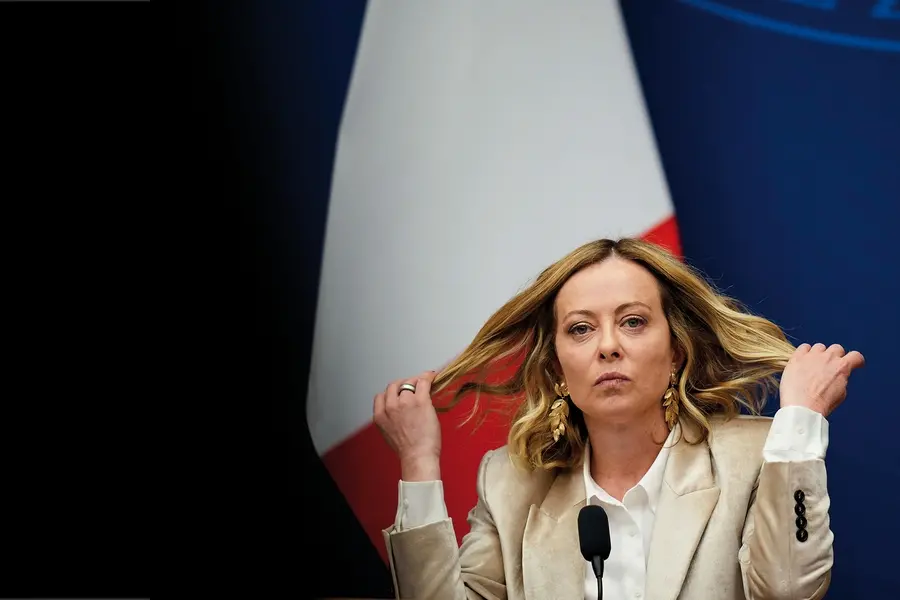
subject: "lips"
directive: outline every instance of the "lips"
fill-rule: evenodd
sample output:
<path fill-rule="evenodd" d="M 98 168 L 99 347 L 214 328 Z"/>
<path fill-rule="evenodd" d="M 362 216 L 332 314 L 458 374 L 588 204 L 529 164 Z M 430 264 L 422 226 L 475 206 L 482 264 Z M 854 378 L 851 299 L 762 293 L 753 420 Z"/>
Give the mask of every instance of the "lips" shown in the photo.
<path fill-rule="evenodd" d="M 603 374 L 595 380 L 595 385 L 612 385 L 624 383 L 631 380 L 626 376 L 619 372 L 609 372 Z"/>

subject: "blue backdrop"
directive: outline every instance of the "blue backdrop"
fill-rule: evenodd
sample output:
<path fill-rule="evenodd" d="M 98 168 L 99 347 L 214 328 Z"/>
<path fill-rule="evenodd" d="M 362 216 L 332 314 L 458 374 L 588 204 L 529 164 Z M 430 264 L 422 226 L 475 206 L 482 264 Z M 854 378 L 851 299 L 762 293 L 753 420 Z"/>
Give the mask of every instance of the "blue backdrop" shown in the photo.
<path fill-rule="evenodd" d="M 900 523 L 892 514 L 900 481 L 900 405 L 894 392 L 897 347 L 900 342 L 900 254 L 896 237 L 900 229 L 900 8 L 896 2 L 770 1 L 681 1 L 621 3 L 681 230 L 685 255 L 734 295 L 783 326 L 795 342 L 837 343 L 864 353 L 868 366 L 852 375 L 847 401 L 830 417 L 831 441 L 827 456 L 835 562 L 830 598 L 900 598 L 900 576 L 897 572 Z"/>
<path fill-rule="evenodd" d="M 727 291 L 783 326 L 795 342 L 840 343 L 865 354 L 868 366 L 853 375 L 847 400 L 832 417 L 828 465 L 836 559 L 829 599 L 900 597 L 900 576 L 892 571 L 899 559 L 900 523 L 893 513 L 900 479 L 900 401 L 897 397 L 897 345 L 900 340 L 900 251 L 895 237 L 900 229 L 900 4 L 892 0 L 759 0 L 634 2 L 621 2 L 629 35 L 673 199 L 685 255 Z M 296 262 L 306 262 L 306 280 L 283 284 L 284 305 L 308 305 L 314 297 L 337 129 L 366 2 L 254 2 L 250 14 L 235 15 L 243 24 L 246 43 L 242 60 L 254 59 L 260 68 L 250 99 L 263 106 L 268 127 L 264 144 L 277 243 L 286 274 Z M 297 358 L 304 368 L 311 331 L 310 315 L 293 315 L 285 308 L 283 327 L 303 346 Z M 324 590 L 332 594 L 382 594 L 387 581 L 380 573 L 367 586 Z M 294 451 L 309 450 L 303 407 L 296 407 L 291 435 L 304 441 Z M 325 502 L 344 518 L 353 519 L 336 495 Z M 353 558 L 378 561 L 373 550 L 361 547 Z M 294 387 L 302 395 L 306 382 L 297 380 Z M 302 206 L 297 203 L 299 193 L 308 199 Z M 302 171 L 291 167 L 304 160 Z"/>

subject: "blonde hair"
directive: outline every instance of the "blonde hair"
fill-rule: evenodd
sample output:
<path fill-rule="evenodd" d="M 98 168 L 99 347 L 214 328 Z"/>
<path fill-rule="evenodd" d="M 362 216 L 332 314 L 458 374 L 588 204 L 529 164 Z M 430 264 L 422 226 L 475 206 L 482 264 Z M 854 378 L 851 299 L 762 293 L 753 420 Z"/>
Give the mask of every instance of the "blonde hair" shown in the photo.
<path fill-rule="evenodd" d="M 482 395 L 514 401 L 515 410 L 508 436 L 508 451 L 529 469 L 579 466 L 588 439 L 582 413 L 571 403 L 569 425 L 557 443 L 553 440 L 547 415 L 556 397 L 554 386 L 561 374 L 557 373 L 554 340 L 556 323 L 554 307 L 557 294 L 566 281 L 578 271 L 616 255 L 645 267 L 657 280 L 674 347 L 680 349 L 684 362 L 677 384 L 681 403 L 679 420 L 690 421 L 701 437 L 689 443 L 697 443 L 709 437 L 711 415 L 723 414 L 727 420 L 737 415 L 743 405 L 752 415 L 761 413 L 769 393 L 778 389 L 777 373 L 782 372 L 795 348 L 776 324 L 752 313 L 735 300 L 718 292 L 700 273 L 659 246 L 639 239 L 626 238 L 618 240 L 602 239 L 582 245 L 541 272 L 535 281 L 507 302 L 489 318 L 467 348 L 438 374 L 432 385 L 433 397 L 455 382 L 467 379 L 438 411 L 446 411 L 456 406 L 465 394 L 475 392 L 475 400 L 470 417 L 497 409 L 489 402 L 482 403 Z M 520 362 L 511 377 L 499 383 L 489 383 L 483 376 L 506 360 Z"/>

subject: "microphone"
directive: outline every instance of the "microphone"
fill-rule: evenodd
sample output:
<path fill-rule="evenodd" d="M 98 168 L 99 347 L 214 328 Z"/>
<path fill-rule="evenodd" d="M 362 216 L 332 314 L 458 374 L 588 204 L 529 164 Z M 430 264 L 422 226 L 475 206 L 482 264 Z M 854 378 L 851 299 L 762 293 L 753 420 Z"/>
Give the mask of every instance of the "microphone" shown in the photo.
<path fill-rule="evenodd" d="M 604 561 L 608 558 L 611 550 L 611 545 L 608 518 L 602 507 L 597 505 L 587 505 L 580 510 L 578 517 L 578 529 L 581 552 L 586 561 L 591 563 L 598 582 L 598 600 L 602 600 L 602 580 Z"/>

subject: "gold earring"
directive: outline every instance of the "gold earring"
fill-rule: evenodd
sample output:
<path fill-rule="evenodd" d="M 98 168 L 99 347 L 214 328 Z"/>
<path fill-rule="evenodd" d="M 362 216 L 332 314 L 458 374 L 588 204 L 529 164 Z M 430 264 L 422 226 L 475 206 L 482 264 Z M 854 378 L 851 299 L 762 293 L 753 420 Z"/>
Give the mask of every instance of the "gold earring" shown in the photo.
<path fill-rule="evenodd" d="M 678 381 L 676 371 L 674 367 L 670 377 L 670 385 L 664 395 L 663 404 L 665 408 L 665 420 L 670 430 L 673 429 L 678 420 L 679 410 L 679 399 L 678 392 L 676 385 Z"/>
<path fill-rule="evenodd" d="M 553 386 L 558 397 L 551 406 L 549 415 L 550 427 L 554 442 L 558 442 L 560 436 L 564 434 L 566 430 L 569 407 L 566 398 L 569 394 L 566 383 L 561 381 Z"/>

